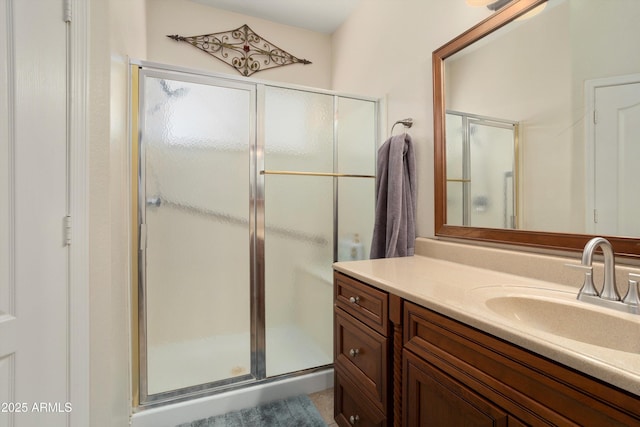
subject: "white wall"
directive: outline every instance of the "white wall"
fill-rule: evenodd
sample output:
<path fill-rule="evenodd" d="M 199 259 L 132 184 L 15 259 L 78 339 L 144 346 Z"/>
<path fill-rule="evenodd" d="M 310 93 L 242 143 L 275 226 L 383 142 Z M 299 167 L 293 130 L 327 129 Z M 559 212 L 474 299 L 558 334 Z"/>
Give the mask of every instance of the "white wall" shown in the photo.
<path fill-rule="evenodd" d="M 432 52 L 457 35 L 489 15 L 489 9 L 468 7 L 464 1 L 438 0 L 406 0 L 401 2 L 385 0 L 363 0 L 350 19 L 333 34 L 332 44 L 333 62 L 333 90 L 386 98 L 388 111 L 386 119 L 387 135 L 382 135 L 380 143 L 388 136 L 388 132 L 395 121 L 408 117 L 414 118 L 414 126 L 409 130 L 414 142 L 418 169 L 417 234 L 426 237 L 434 235 L 433 175 L 433 125 Z M 398 124 L 394 132 L 402 132 Z"/>
<path fill-rule="evenodd" d="M 91 426 L 128 426 L 131 400 L 130 364 L 129 281 L 129 196 L 128 95 L 128 56 L 145 57 L 145 5 L 143 0 L 92 0 L 90 7 L 89 118 L 90 140 L 87 144 L 89 150 L 90 270 L 91 397 Z"/>
<path fill-rule="evenodd" d="M 169 35 L 194 36 L 232 30 L 246 24 L 257 34 L 298 58 L 310 60 L 312 64 L 293 64 L 255 73 L 252 77 L 256 78 L 329 89 L 331 84 L 331 41 L 329 35 L 275 23 L 269 21 L 214 8 L 186 0 L 147 0 L 147 59 L 151 61 L 191 68 L 240 76 L 232 67 L 185 42 L 177 42 L 165 36 Z"/>

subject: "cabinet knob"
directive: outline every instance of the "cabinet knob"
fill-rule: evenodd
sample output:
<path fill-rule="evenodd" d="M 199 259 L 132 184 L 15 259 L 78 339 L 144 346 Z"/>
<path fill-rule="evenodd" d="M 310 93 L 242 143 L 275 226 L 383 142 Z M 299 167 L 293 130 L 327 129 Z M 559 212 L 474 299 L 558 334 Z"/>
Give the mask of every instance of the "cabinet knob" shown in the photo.
<path fill-rule="evenodd" d="M 353 357 L 357 356 L 359 354 L 359 350 L 358 348 L 354 349 L 353 348 L 349 350 L 349 354 Z"/>
<path fill-rule="evenodd" d="M 354 304 L 358 304 L 360 299 L 359 296 L 353 296 L 349 298 L 349 301 Z"/>
<path fill-rule="evenodd" d="M 349 421 L 351 425 L 355 425 L 360 419 L 358 415 L 352 415 L 351 417 L 350 415 Z"/>

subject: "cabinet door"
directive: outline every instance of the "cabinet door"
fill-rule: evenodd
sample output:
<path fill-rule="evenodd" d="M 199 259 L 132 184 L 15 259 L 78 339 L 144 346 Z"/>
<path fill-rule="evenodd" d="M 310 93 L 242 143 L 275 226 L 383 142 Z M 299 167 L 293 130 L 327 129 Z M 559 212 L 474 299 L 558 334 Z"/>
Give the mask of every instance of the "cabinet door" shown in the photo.
<path fill-rule="evenodd" d="M 432 426 L 508 426 L 508 415 L 438 369 L 408 351 L 403 350 L 403 376 L 404 386 L 403 401 L 405 425 L 425 427 Z"/>

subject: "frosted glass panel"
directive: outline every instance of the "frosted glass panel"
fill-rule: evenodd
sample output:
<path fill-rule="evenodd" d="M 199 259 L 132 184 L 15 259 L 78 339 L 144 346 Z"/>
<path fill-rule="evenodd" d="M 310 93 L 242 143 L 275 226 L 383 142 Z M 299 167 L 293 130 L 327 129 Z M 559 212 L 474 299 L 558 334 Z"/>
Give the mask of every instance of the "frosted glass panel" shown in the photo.
<path fill-rule="evenodd" d="M 345 177 L 338 179 L 338 228 L 337 257 L 338 261 L 369 259 L 374 219 L 375 201 L 375 179 L 369 178 L 361 178 Z M 337 108 L 337 155 L 338 163 L 337 171 L 345 174 L 368 175 L 375 176 L 376 160 L 376 106 L 374 102 L 342 97 L 338 97 Z"/>
<path fill-rule="evenodd" d="M 339 178 L 338 189 L 338 254 L 338 261 L 346 261 L 364 259 L 369 259 L 375 215 L 375 180 L 366 178 Z"/>
<path fill-rule="evenodd" d="M 265 185 L 265 218 L 266 224 L 265 243 L 266 347 L 266 367 L 267 377 L 332 363 L 332 286 L 331 265 L 333 260 L 332 233 L 333 205 L 331 201 L 333 193 L 332 179 L 321 177 L 268 176 Z"/>
<path fill-rule="evenodd" d="M 266 86 L 265 91 L 265 169 L 284 170 L 326 172 L 333 172 L 333 96 L 323 94 Z"/>
<path fill-rule="evenodd" d="M 337 172 L 349 174 L 375 175 L 376 135 L 376 122 L 375 118 L 376 106 L 374 102 L 342 97 L 338 97 L 337 108 L 337 156 L 338 160 L 337 167 Z"/>
<path fill-rule="evenodd" d="M 248 102 L 249 92 L 230 88 L 150 77 L 145 80 L 145 99 L 146 109 L 149 119 L 155 120 L 156 127 L 146 126 L 147 137 L 152 137 L 166 145 L 174 145 L 186 147 L 216 147 L 216 150 L 248 150 L 247 137 L 249 118 Z"/>
<path fill-rule="evenodd" d="M 332 363 L 332 275 L 331 266 L 333 259 L 333 178 L 326 177 L 276 175 L 266 175 L 265 180 L 265 225 L 266 365 L 267 377 Z M 267 87 L 265 93 L 265 169 L 272 170 L 333 172 L 333 96 L 286 89 Z"/>
<path fill-rule="evenodd" d="M 147 346 L 148 393 L 152 394 L 251 374 L 250 309 L 249 195 L 252 92 L 248 90 L 148 77 L 143 80 L 145 106 L 142 133 L 142 151 L 144 158 L 145 209 L 147 230 L 146 271 Z"/>

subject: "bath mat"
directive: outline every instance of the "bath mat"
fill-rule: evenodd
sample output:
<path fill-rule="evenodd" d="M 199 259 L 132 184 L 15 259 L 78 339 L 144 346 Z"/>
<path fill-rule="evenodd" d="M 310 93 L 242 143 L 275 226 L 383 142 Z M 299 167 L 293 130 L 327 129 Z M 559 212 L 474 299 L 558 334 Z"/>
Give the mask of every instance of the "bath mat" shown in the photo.
<path fill-rule="evenodd" d="M 308 396 L 304 395 L 300 395 L 295 397 L 279 400 L 251 408 L 240 410 L 187 423 L 181 424 L 176 427 L 326 427 L 327 425 Z"/>

